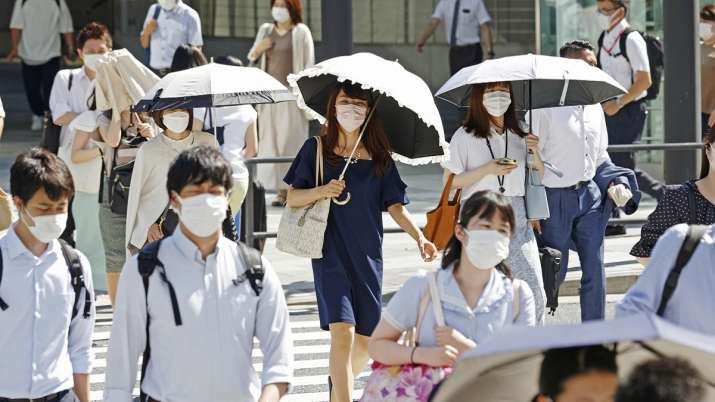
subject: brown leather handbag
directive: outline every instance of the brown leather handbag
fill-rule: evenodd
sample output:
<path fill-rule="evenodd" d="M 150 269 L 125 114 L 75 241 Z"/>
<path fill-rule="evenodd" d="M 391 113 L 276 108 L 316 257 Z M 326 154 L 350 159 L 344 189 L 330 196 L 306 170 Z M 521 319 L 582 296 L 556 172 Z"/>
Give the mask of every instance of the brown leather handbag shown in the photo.
<path fill-rule="evenodd" d="M 461 196 L 461 188 L 457 189 L 452 200 L 448 200 L 455 174 L 450 174 L 443 190 L 438 206 L 427 213 L 427 223 L 423 232 L 426 238 L 436 246 L 439 251 L 444 250 L 453 235 L 455 224 L 457 223 L 459 216 Z"/>

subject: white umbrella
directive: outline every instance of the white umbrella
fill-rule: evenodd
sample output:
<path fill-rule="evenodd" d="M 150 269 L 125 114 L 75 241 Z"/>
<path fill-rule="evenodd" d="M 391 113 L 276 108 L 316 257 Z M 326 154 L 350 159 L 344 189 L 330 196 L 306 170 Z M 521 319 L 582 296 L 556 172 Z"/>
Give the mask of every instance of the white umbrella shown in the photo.
<path fill-rule="evenodd" d="M 609 321 L 596 321 L 575 325 L 544 326 L 535 328 L 523 327 L 513 327 L 489 339 L 462 357 L 451 374 L 437 392 L 434 402 L 459 401 L 472 401 L 477 395 L 479 401 L 499 402 L 530 401 L 538 392 L 538 380 L 543 354 L 548 349 L 596 345 L 605 345 L 616 350 L 620 378 L 625 378 L 634 366 L 647 359 L 664 356 L 684 358 L 697 368 L 709 384 L 710 402 L 715 396 L 715 337 L 692 332 L 669 323 L 653 315 L 638 315 Z"/>
<path fill-rule="evenodd" d="M 332 58 L 288 77 L 289 84 L 297 98 L 298 106 L 323 124 L 325 120 L 326 108 L 330 96 L 340 82 L 348 81 L 359 84 L 365 89 L 373 91 L 379 98 L 376 109 L 391 145 L 394 160 L 414 165 L 442 161 L 448 157 L 448 144 L 445 139 L 442 122 L 429 87 L 421 78 L 407 70 L 396 61 L 390 61 L 370 53 L 358 53 L 352 55 Z"/>
<path fill-rule="evenodd" d="M 130 106 L 138 101 L 159 82 L 160 78 L 140 62 L 126 49 L 118 49 L 108 53 L 101 58 L 97 66 L 96 77 L 94 81 L 96 105 L 98 110 L 103 111 L 112 109 L 119 111 L 127 110 Z"/>
<path fill-rule="evenodd" d="M 231 106 L 235 105 L 273 103 L 296 100 L 285 87 L 277 80 L 265 72 L 257 68 L 232 66 L 213 63 L 168 74 L 159 81 L 145 97 L 135 105 L 134 111 L 144 112 L 174 108 L 193 108 Z"/>
<path fill-rule="evenodd" d="M 611 77 L 600 69 L 591 66 L 581 60 L 557 57 L 528 54 L 489 60 L 476 65 L 464 68 L 451 77 L 437 92 L 435 96 L 460 107 L 468 107 L 471 86 L 475 84 L 497 82 L 511 82 L 518 111 L 560 106 L 571 106 L 596 104 L 625 93 L 625 89 Z"/>

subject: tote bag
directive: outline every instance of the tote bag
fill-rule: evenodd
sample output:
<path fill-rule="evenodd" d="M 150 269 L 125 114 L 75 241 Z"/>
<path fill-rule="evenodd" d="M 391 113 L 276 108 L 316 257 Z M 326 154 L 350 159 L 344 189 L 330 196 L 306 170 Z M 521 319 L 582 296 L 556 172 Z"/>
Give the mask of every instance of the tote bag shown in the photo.
<path fill-rule="evenodd" d="M 407 402 L 427 402 L 433 390 L 451 371 L 451 367 L 433 367 L 416 364 L 405 364 L 397 366 L 384 365 L 375 361 L 372 366 L 372 372 L 368 379 L 360 402 L 380 402 L 384 401 Z M 440 296 L 436 282 L 437 272 L 428 274 L 429 290 L 420 300 L 416 326 L 404 334 L 405 346 L 414 347 L 418 345 L 419 334 L 430 299 L 431 299 L 436 322 L 440 327 L 445 325 Z"/>
<path fill-rule="evenodd" d="M 438 206 L 427 213 L 427 222 L 423 232 L 428 240 L 436 246 L 438 251 L 443 251 L 454 234 L 454 228 L 459 216 L 461 197 L 461 188 L 457 189 L 453 198 L 449 201 L 449 195 L 455 174 L 450 174 L 443 190 Z"/>
<path fill-rule="evenodd" d="M 277 248 L 281 251 L 297 256 L 315 259 L 322 258 L 322 251 L 330 206 L 330 198 L 325 198 L 299 208 L 293 208 L 285 207 L 279 225 L 277 237 Z M 315 137 L 317 142 L 316 163 L 315 169 L 316 173 L 315 179 L 316 187 L 322 185 L 323 179 L 323 158 L 322 143 L 320 137 Z"/>

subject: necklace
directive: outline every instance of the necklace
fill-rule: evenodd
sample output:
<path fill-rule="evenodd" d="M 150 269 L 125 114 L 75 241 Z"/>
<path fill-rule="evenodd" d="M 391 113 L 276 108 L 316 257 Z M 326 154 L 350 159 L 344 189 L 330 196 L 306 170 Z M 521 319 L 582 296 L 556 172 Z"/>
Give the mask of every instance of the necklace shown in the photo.
<path fill-rule="evenodd" d="M 504 182 L 506 177 L 502 176 L 497 176 L 498 183 L 499 185 L 499 190 L 501 194 L 505 193 Z M 504 158 L 508 158 L 508 132 L 505 131 L 504 136 L 505 136 L 504 141 L 505 139 L 505 151 Z M 486 138 L 486 143 L 490 153 L 493 160 L 496 159 L 492 148 L 490 142 L 488 138 Z"/>
<path fill-rule="evenodd" d="M 358 161 L 361 157 L 361 153 L 358 151 L 356 151 L 351 161 L 349 156 L 343 156 L 344 161 L 353 164 L 357 163 Z"/>

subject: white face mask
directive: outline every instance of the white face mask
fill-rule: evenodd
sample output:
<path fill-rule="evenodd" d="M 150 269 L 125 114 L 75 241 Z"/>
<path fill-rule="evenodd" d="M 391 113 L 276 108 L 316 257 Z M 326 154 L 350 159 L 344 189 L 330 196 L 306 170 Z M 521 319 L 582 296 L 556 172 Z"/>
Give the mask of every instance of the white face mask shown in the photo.
<path fill-rule="evenodd" d="M 273 6 L 271 12 L 272 17 L 275 21 L 280 23 L 288 21 L 290 18 L 290 14 L 287 8 L 283 7 L 279 7 Z"/>
<path fill-rule="evenodd" d="M 104 56 L 104 54 L 85 54 L 83 58 L 83 60 L 84 66 L 92 70 L 93 71 L 97 71 L 97 68 L 100 62 Z"/>
<path fill-rule="evenodd" d="M 712 24 L 704 22 L 700 22 L 699 25 L 699 35 L 701 39 L 706 40 L 710 38 L 713 34 L 712 29 Z"/>
<path fill-rule="evenodd" d="M 358 129 L 365 121 L 367 112 L 367 108 L 363 106 L 349 105 L 336 105 L 336 117 L 339 124 L 346 133 L 351 133 Z"/>
<path fill-rule="evenodd" d="M 510 240 L 509 237 L 495 230 L 468 230 L 466 232 L 468 237 L 466 247 L 466 253 L 469 260 L 477 269 L 486 270 L 491 269 L 508 257 Z"/>
<path fill-rule="evenodd" d="M 32 217 L 27 210 L 24 209 L 20 214 L 20 218 L 27 227 L 32 235 L 38 240 L 43 243 L 48 243 L 58 239 L 65 229 L 68 215 L 67 213 Z M 29 222 L 22 216 L 24 215 L 28 216 L 34 222 L 34 226 L 31 226 Z"/>
<path fill-rule="evenodd" d="M 174 112 L 172 113 L 168 113 L 163 115 L 163 124 L 171 131 L 175 133 L 182 133 L 188 129 L 189 119 L 189 112 Z"/>
<path fill-rule="evenodd" d="M 505 91 L 486 92 L 483 97 L 483 102 L 484 106 L 487 111 L 491 116 L 498 117 L 504 115 L 508 109 L 511 103 L 511 97 L 509 92 Z"/>
<path fill-rule="evenodd" d="M 190 231 L 195 235 L 201 237 L 207 237 L 214 234 L 221 229 L 223 221 L 226 217 L 226 213 L 228 206 L 227 197 L 205 193 L 184 199 L 176 196 L 177 200 L 180 204 L 180 210 L 176 211 L 180 220 L 186 227 Z"/>
<path fill-rule="evenodd" d="M 603 30 L 607 30 L 611 28 L 612 22 L 612 16 L 605 15 L 599 12 L 597 12 L 596 19 L 596 21 L 599 27 Z"/>
<path fill-rule="evenodd" d="M 167 11 L 171 11 L 172 10 L 177 6 L 178 0 L 158 0 L 159 5 L 165 10 Z"/>

